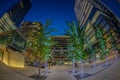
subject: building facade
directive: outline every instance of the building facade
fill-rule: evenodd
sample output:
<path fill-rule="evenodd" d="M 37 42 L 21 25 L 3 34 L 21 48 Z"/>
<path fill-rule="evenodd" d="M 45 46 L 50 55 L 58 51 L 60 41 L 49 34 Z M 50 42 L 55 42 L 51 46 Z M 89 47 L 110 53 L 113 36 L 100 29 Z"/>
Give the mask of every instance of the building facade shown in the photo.
<path fill-rule="evenodd" d="M 31 6 L 31 4 L 29 0 L 20 0 L 20 1 L 12 5 L 3 15 L 0 19 L 0 33 L 8 31 L 14 30 L 20 27 L 20 25 L 23 19 L 27 13 Z"/>
<path fill-rule="evenodd" d="M 3 15 L 0 19 L 0 60 L 1 60 L 6 64 L 13 67 L 24 67 L 24 55 L 25 53 L 24 54 L 26 47 L 26 40 L 23 36 L 18 30 L 19 26 L 21 23 L 23 19 L 27 13 L 31 5 L 30 1 L 28 0 L 20 0 L 20 1 L 12 5 Z"/>
<path fill-rule="evenodd" d="M 54 36 L 53 38 L 53 42 L 54 40 L 57 44 L 56 45 L 52 47 L 52 54 L 54 58 L 55 61 L 62 61 L 63 62 L 68 60 L 66 53 L 68 49 L 67 48 L 67 47 L 69 43 L 69 36 Z"/>
<path fill-rule="evenodd" d="M 22 34 L 27 40 L 32 40 L 33 35 L 34 35 L 34 37 L 37 33 L 40 27 L 41 29 L 42 27 L 42 23 L 38 22 L 23 22 L 20 29 L 19 30 Z M 34 34 L 32 35 L 30 34 Z"/>
<path fill-rule="evenodd" d="M 30 43 L 28 42 L 33 42 L 34 40 L 34 36 L 38 35 L 38 30 L 39 32 L 42 27 L 42 23 L 38 22 L 23 22 L 20 29 L 19 30 L 26 39 L 28 44 Z M 35 52 L 34 52 L 33 48 L 29 47 L 27 47 L 26 50 L 25 58 L 25 62 L 29 64 L 31 62 L 32 62 L 37 59 L 34 55 Z"/>
<path fill-rule="evenodd" d="M 80 26 L 84 28 L 85 32 L 86 35 L 88 39 L 92 45 L 92 46 L 95 50 L 100 52 L 100 48 L 99 47 L 100 43 L 99 42 L 96 38 L 97 34 L 96 32 L 96 28 L 99 27 L 99 29 L 102 33 L 103 38 L 105 41 L 105 45 L 106 49 L 110 51 L 112 54 L 112 52 L 117 50 L 118 52 L 120 49 L 120 22 L 119 18 L 105 5 L 101 0 L 76 0 L 74 9 L 76 14 L 76 16 L 78 20 L 79 22 L 80 20 Z M 86 44 L 85 48 L 86 50 L 88 49 L 87 44 Z"/>
<path fill-rule="evenodd" d="M 7 11 L 7 12 L 10 17 L 10 18 L 17 27 L 19 27 L 22 21 L 26 15 L 29 10 L 31 6 L 31 4 L 30 0 L 21 0 L 11 6 Z"/>
<path fill-rule="evenodd" d="M 31 6 L 30 0 L 20 0 L 20 1 L 12 5 L 7 11 L 7 13 L 6 11 L 0 19 L 0 36 L 1 38 L 5 36 L 8 36 L 9 34 L 13 34 L 12 39 L 13 39 L 11 43 L 13 48 L 16 48 L 18 50 L 16 47 L 13 47 L 13 42 L 15 42 L 16 40 L 15 36 L 17 35 L 19 38 L 18 37 L 17 41 L 23 40 L 25 40 L 23 36 L 21 34 L 17 29 L 19 28 L 19 26 L 21 23 L 23 19 L 27 13 Z M 16 44 L 18 44 L 17 42 Z M 26 44 L 25 42 L 24 44 Z M 9 45 L 8 43 L 7 45 Z M 21 40 L 18 40 L 19 39 Z"/>

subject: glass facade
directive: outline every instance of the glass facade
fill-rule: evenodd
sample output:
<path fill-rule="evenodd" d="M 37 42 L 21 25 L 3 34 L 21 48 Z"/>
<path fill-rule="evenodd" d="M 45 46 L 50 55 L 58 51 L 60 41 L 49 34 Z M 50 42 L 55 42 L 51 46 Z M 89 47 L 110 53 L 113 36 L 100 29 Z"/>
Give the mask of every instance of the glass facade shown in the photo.
<path fill-rule="evenodd" d="M 20 1 L 14 4 L 12 4 L 14 5 L 10 7 L 7 11 L 7 12 L 9 15 L 11 19 L 15 24 L 17 27 L 21 27 L 18 25 L 20 25 L 23 19 L 27 13 L 31 6 L 31 4 L 30 0 L 20 0 Z"/>
<path fill-rule="evenodd" d="M 8 14 L 9 13 L 5 13 L 0 20 L 0 33 L 8 31 L 17 29 L 17 28 L 13 22 Z"/>
<path fill-rule="evenodd" d="M 120 51 L 120 21 L 118 17 L 107 7 L 105 7 L 107 6 L 100 1 L 102 0 L 76 0 L 74 9 L 75 9 L 76 16 L 78 20 L 79 22 L 80 20 L 80 25 L 83 25 L 80 27 L 83 27 L 85 31 L 85 35 L 86 35 L 89 41 L 92 45 L 91 45 L 96 54 L 96 58 L 98 55 L 102 55 L 105 51 L 111 53 L 115 51 Z M 89 50 L 89 49 L 87 42 L 86 42 L 85 46 L 85 50 Z M 101 35 L 101 39 L 99 40 L 98 41 L 97 36 Z M 101 34 L 97 34 L 97 32 L 103 33 Z M 99 28 L 99 31 L 95 29 L 98 28 Z M 93 7 L 90 9 L 91 5 Z M 103 48 L 104 46 L 104 50 L 102 50 Z M 105 45 L 100 45 L 103 44 Z M 90 11 L 90 14 L 89 12 Z"/>
<path fill-rule="evenodd" d="M 17 30 L 19 27 L 23 19 L 27 13 L 31 6 L 31 4 L 30 0 L 21 0 L 11 6 L 3 15 L 0 19 L 0 44 L 2 44 L 6 46 L 10 46 L 15 49 L 19 51 L 24 51 L 25 49 L 26 41 L 20 33 L 20 32 L 17 31 Z"/>
<path fill-rule="evenodd" d="M 11 46 L 17 50 L 20 51 L 24 51 L 25 49 L 26 44 L 26 40 L 17 32 L 18 33 L 15 33 L 11 44 L 9 45 Z"/>
<path fill-rule="evenodd" d="M 103 33 L 103 37 L 105 40 L 106 44 L 106 48 L 109 50 L 114 50 L 120 48 L 116 45 L 120 43 L 117 43 L 117 36 L 119 35 L 115 30 L 113 26 L 116 26 L 114 25 L 113 25 L 112 21 L 111 21 L 105 16 L 101 14 L 100 14 L 97 19 L 94 23 L 95 26 L 96 24 L 96 27 L 100 27 L 100 28 Z M 112 24 L 111 25 L 111 23 L 112 23 Z"/>
<path fill-rule="evenodd" d="M 13 35 L 14 34 L 3 34 L 1 35 L 0 36 L 0 44 L 4 45 L 8 46 L 7 45 L 11 43 Z"/>
<path fill-rule="evenodd" d="M 26 44 L 26 40 L 21 36 L 19 32 L 12 32 L 10 33 L 1 34 L 0 37 L 0 44 L 7 46 L 10 46 L 18 51 L 24 51 L 25 49 Z"/>

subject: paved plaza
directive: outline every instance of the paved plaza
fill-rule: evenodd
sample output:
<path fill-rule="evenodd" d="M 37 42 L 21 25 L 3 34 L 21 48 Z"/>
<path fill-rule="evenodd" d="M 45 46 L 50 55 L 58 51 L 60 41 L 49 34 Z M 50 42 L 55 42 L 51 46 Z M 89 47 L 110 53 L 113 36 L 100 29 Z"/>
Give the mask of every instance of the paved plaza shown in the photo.
<path fill-rule="evenodd" d="M 111 62 L 111 65 L 108 67 L 106 67 L 102 66 L 103 62 L 98 62 L 95 68 L 89 67 L 93 64 L 84 64 L 84 70 L 83 68 L 84 73 L 90 74 L 92 75 L 84 78 L 83 77 L 82 80 L 85 80 L 120 80 L 120 75 L 119 77 L 120 71 L 120 60 L 115 61 L 114 59 L 110 59 L 112 60 L 108 62 Z M 11 68 L 2 63 L 0 63 L 1 67 L 0 65 L 0 80 L 36 80 L 29 77 L 33 75 L 37 75 L 38 73 L 38 68 L 36 67 L 29 66 L 25 66 L 25 68 Z M 43 80 L 77 80 L 70 71 L 72 70 L 72 66 L 70 65 L 58 65 L 56 66 L 52 66 L 48 73 L 46 73 L 46 69 L 41 69 L 41 75 L 46 76 L 48 76 Z M 76 75 L 80 74 L 80 70 L 81 69 L 75 69 L 78 71 L 75 75 Z M 78 79 L 79 80 L 81 80 L 81 79 Z"/>
<path fill-rule="evenodd" d="M 0 80 L 35 80 L 33 79 L 32 79 L 23 75 L 20 74 L 12 69 L 1 62 L 0 63 Z"/>

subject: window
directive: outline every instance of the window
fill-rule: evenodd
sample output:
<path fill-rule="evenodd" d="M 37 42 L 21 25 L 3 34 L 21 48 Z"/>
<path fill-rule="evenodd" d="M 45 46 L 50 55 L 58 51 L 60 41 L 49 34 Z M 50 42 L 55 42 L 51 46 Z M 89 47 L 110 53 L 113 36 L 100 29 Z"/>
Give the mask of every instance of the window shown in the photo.
<path fill-rule="evenodd" d="M 107 30 L 111 29 L 110 28 L 110 26 L 109 25 L 105 19 L 103 19 L 101 23 L 103 27 Z"/>
<path fill-rule="evenodd" d="M 23 51 L 25 48 L 26 44 L 26 40 L 17 32 L 18 33 L 15 33 L 11 46 L 16 49 L 20 51 Z"/>
<path fill-rule="evenodd" d="M 92 25 L 94 23 L 100 14 L 98 10 L 94 15 L 91 21 Z"/>
<path fill-rule="evenodd" d="M 89 22 L 86 27 L 85 32 L 87 32 L 89 30 L 90 26 Z"/>
<path fill-rule="evenodd" d="M 101 16 L 100 14 L 94 24 L 94 25 L 98 26 L 96 25 L 100 24 L 103 18 L 102 14 Z"/>

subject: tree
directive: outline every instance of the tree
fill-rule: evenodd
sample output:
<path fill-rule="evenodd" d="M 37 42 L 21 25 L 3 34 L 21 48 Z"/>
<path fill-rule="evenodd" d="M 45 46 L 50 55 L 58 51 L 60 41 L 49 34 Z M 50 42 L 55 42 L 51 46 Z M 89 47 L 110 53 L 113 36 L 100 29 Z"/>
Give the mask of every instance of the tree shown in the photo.
<path fill-rule="evenodd" d="M 100 25 L 96 26 L 94 26 L 95 30 L 96 38 L 98 40 L 101 52 L 101 59 L 104 59 L 106 56 L 106 67 L 108 65 L 107 54 L 108 56 L 109 52 L 106 46 L 106 41 L 103 36 L 103 32 L 100 28 Z"/>
<path fill-rule="evenodd" d="M 95 66 L 95 58 L 96 58 L 95 54 L 95 50 L 94 50 L 90 41 L 90 39 L 89 41 L 86 35 L 85 38 L 86 46 L 88 46 L 88 50 L 90 53 L 90 57 L 93 61 L 93 69 Z"/>
<path fill-rule="evenodd" d="M 53 40 L 52 39 L 51 32 L 54 32 L 56 30 L 52 28 L 49 28 L 49 25 L 52 23 L 49 21 L 47 21 L 46 24 L 41 27 L 42 26 L 38 26 L 37 33 L 35 34 L 33 34 L 33 40 L 31 44 L 32 44 L 33 49 L 35 53 L 35 56 L 37 56 L 39 60 L 39 63 L 41 64 L 41 61 L 46 61 L 46 68 L 47 66 L 47 62 L 49 58 L 51 55 L 51 46 L 55 44 Z M 40 66 L 41 66 L 40 64 L 39 66 L 39 78 L 40 76 Z"/>
<path fill-rule="evenodd" d="M 48 73 L 48 60 L 52 57 L 51 53 L 52 51 L 51 47 L 57 43 L 53 41 L 51 36 L 49 34 L 48 34 L 46 38 L 45 43 L 43 50 L 44 53 L 42 54 L 42 58 L 45 63 L 46 69 L 46 73 Z M 49 35 L 49 38 L 48 36 Z"/>
<path fill-rule="evenodd" d="M 74 21 L 72 22 L 67 22 L 68 28 L 68 30 L 66 30 L 66 35 L 70 36 L 70 39 L 69 40 L 70 44 L 68 46 L 68 51 L 70 52 L 69 55 L 73 61 L 73 74 L 74 72 L 74 64 L 75 60 L 79 60 L 81 64 L 81 74 L 83 74 L 83 64 L 82 66 L 83 60 L 84 60 L 86 55 L 84 51 L 84 46 L 85 42 L 84 35 L 84 30 L 80 27 L 79 23 L 78 26 Z"/>

